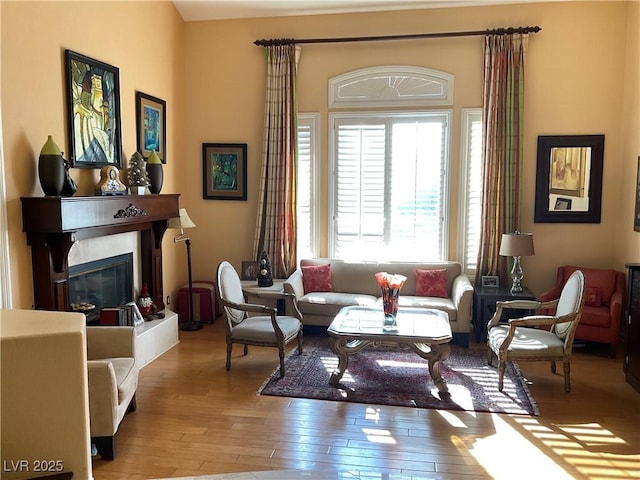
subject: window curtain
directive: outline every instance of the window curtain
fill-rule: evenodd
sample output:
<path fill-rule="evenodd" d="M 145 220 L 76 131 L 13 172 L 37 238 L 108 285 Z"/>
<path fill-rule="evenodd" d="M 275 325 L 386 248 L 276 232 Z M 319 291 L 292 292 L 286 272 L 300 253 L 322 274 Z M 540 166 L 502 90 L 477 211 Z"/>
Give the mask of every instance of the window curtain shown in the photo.
<path fill-rule="evenodd" d="M 503 283 L 507 278 L 507 258 L 498 256 L 502 233 L 511 233 L 520 229 L 521 191 L 521 176 L 523 148 L 524 61 L 528 35 L 517 34 L 513 35 L 489 35 L 484 38 L 484 72 L 482 122 L 483 126 L 482 197 L 480 248 L 478 256 L 478 273 L 476 281 L 480 285 L 481 275 L 499 275 Z"/>
<path fill-rule="evenodd" d="M 294 271 L 297 265 L 296 248 L 296 189 L 297 125 L 296 72 L 300 49 L 292 44 L 266 47 L 266 90 L 263 151 L 254 248 L 254 257 L 257 261 L 263 251 L 269 255 L 273 278 L 285 278 Z"/>

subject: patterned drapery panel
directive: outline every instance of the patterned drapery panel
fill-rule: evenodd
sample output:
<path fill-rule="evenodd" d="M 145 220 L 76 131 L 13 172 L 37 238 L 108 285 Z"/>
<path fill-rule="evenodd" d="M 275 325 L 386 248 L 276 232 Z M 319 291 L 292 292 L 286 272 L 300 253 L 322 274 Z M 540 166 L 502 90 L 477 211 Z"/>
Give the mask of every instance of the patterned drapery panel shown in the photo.
<path fill-rule="evenodd" d="M 498 256 L 501 235 L 519 230 L 521 203 L 521 174 L 523 150 L 524 61 L 528 35 L 517 34 L 513 35 L 490 35 L 485 37 L 484 48 L 483 116 L 483 182 L 480 248 L 478 256 L 477 284 L 483 275 L 499 275 L 503 282 L 507 279 L 508 259 Z"/>
<path fill-rule="evenodd" d="M 296 253 L 296 170 L 297 126 L 296 73 L 300 48 L 292 44 L 265 47 L 267 64 L 263 151 L 255 237 L 254 242 L 254 257 L 256 261 L 264 250 L 269 255 L 273 278 L 285 278 L 295 270 L 297 262 Z"/>

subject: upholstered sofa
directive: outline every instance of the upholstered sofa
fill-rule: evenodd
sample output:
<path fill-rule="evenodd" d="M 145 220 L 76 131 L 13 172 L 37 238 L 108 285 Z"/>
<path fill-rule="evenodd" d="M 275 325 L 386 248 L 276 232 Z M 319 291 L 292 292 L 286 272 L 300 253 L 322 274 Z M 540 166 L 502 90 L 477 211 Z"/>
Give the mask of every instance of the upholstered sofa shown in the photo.
<path fill-rule="evenodd" d="M 458 262 L 415 263 L 409 262 L 353 262 L 323 258 L 301 260 L 300 267 L 284 282 L 284 292 L 294 294 L 305 325 L 328 326 L 342 307 L 353 305 L 370 305 L 381 304 L 381 292 L 374 275 L 380 271 L 407 276 L 407 280 L 400 291 L 399 307 L 409 307 L 430 308 L 444 311 L 448 314 L 452 332 L 457 343 L 467 346 L 470 327 L 473 296 L 473 287 Z M 316 285 L 310 285 L 310 278 L 314 278 Z M 329 273 L 328 279 L 325 274 L 328 269 Z"/>
<path fill-rule="evenodd" d="M 557 298 L 568 277 L 576 270 L 581 270 L 585 276 L 585 303 L 582 315 L 575 334 L 575 339 L 579 340 L 610 344 L 612 356 L 617 344 L 621 324 L 623 296 L 625 287 L 625 273 L 609 269 L 586 268 L 577 266 L 564 265 L 557 268 L 557 276 L 555 285 L 549 290 L 539 295 L 539 300 L 543 302 Z"/>

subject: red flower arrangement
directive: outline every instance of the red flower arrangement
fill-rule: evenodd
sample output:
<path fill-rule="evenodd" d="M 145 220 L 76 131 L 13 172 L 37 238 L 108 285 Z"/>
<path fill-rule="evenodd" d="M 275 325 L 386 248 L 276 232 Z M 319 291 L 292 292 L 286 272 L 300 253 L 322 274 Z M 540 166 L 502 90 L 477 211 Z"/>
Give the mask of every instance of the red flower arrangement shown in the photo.
<path fill-rule="evenodd" d="M 391 325 L 395 326 L 395 319 L 398 309 L 398 302 L 399 292 L 408 277 L 398 274 L 390 274 L 386 272 L 379 272 L 375 274 L 376 280 L 382 292 L 383 308 L 385 316 L 385 325 Z"/>

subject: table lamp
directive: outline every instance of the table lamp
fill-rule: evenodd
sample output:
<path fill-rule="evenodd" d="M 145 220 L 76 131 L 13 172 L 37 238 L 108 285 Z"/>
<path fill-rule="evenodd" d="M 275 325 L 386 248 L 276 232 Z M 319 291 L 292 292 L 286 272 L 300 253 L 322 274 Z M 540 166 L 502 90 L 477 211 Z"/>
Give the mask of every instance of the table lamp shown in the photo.
<path fill-rule="evenodd" d="M 513 264 L 511 272 L 512 281 L 512 285 L 510 290 L 511 294 L 523 293 L 522 283 L 523 273 L 521 265 L 521 257 L 535 255 L 533 237 L 532 233 L 523 233 L 516 231 L 517 232 L 502 235 L 499 255 L 504 256 L 509 256 L 513 257 Z"/>
<path fill-rule="evenodd" d="M 168 228 L 176 229 L 180 229 L 180 234 L 174 238 L 174 243 L 185 241 L 187 252 L 188 276 L 189 310 L 189 321 L 180 323 L 180 330 L 193 331 L 202 329 L 202 323 L 194 320 L 193 293 L 192 278 L 191 255 L 191 241 L 189 237 L 184 234 L 184 229 L 188 228 L 192 228 L 196 226 L 187 214 L 186 209 L 181 208 L 179 211 L 179 217 L 175 217 L 168 220 Z"/>

